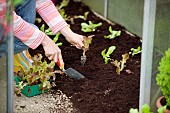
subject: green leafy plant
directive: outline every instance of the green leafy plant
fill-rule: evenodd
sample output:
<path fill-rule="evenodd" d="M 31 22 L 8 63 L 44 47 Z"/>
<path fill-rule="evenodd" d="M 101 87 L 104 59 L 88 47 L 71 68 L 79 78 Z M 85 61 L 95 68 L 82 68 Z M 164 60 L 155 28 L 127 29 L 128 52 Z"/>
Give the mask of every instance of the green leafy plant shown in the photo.
<path fill-rule="evenodd" d="M 110 35 L 108 35 L 106 36 L 105 34 L 104 38 L 107 38 L 112 39 L 116 37 L 121 35 L 121 31 L 117 31 L 113 30 L 112 29 L 111 25 L 109 28 Z"/>
<path fill-rule="evenodd" d="M 114 51 L 116 48 L 115 46 L 110 46 L 107 52 L 106 53 L 106 49 L 105 49 L 101 52 L 101 56 L 102 55 L 106 65 L 107 63 L 108 65 L 109 60 L 111 59 L 110 56 Z"/>
<path fill-rule="evenodd" d="M 81 64 L 84 65 L 86 61 L 86 55 L 85 54 L 88 49 L 89 51 L 89 46 L 92 42 L 92 37 L 94 37 L 94 35 L 93 35 L 86 37 L 87 36 L 82 37 L 84 38 L 84 45 L 82 49 L 83 49 L 83 56 L 81 56 Z"/>
<path fill-rule="evenodd" d="M 78 19 L 79 18 L 85 20 L 87 20 L 87 15 L 88 17 L 89 12 L 85 12 L 84 15 L 73 16 L 75 17 L 72 18 Z"/>
<path fill-rule="evenodd" d="M 60 10 L 64 8 L 65 7 L 67 7 L 70 1 L 71 0 L 62 0 L 62 2 L 58 5 L 56 6 L 58 10 Z"/>
<path fill-rule="evenodd" d="M 81 30 L 84 32 L 94 32 L 95 31 L 97 27 L 101 26 L 103 24 L 101 22 L 96 24 L 95 24 L 90 21 L 89 20 L 89 24 L 83 22 L 82 24 L 81 22 Z"/>
<path fill-rule="evenodd" d="M 162 57 L 160 62 L 159 63 L 158 70 L 159 72 L 156 76 L 156 81 L 158 86 L 160 87 L 161 91 L 163 94 L 166 100 L 166 105 L 169 106 L 170 106 L 170 48 L 165 52 L 165 56 Z"/>
<path fill-rule="evenodd" d="M 128 53 L 133 55 L 131 56 L 133 56 L 142 52 L 140 45 L 137 49 L 133 48 L 131 48 L 131 52 Z"/>
<path fill-rule="evenodd" d="M 113 66 L 116 66 L 116 68 L 117 66 L 116 71 L 119 75 L 120 73 L 124 68 L 126 65 L 125 64 L 128 59 L 129 59 L 129 55 L 130 54 L 126 53 L 122 55 L 122 60 L 118 61 L 119 60 L 113 60 L 113 58 L 111 63 L 115 65 Z"/>
<path fill-rule="evenodd" d="M 40 54 L 37 55 L 36 54 L 33 58 L 32 68 L 31 68 L 27 70 L 26 70 L 22 68 L 20 69 L 22 70 L 15 75 L 18 76 L 25 85 L 25 82 L 28 86 L 37 85 L 35 84 L 40 84 L 40 90 L 42 90 L 42 92 L 47 89 L 50 89 L 51 87 L 50 80 L 52 76 L 52 80 L 56 80 L 55 73 L 59 73 L 62 74 L 64 73 L 57 71 L 59 70 L 55 71 L 54 69 L 55 63 L 54 61 L 50 61 L 52 62 L 48 64 L 46 61 L 42 61 L 42 55 Z M 22 83 L 18 85 L 19 89 L 22 89 L 24 86 L 21 85 Z"/>
<path fill-rule="evenodd" d="M 137 109 L 131 108 L 129 111 L 129 113 L 154 113 L 152 112 L 151 111 L 151 110 L 148 104 L 144 104 L 142 107 L 141 111 L 140 111 Z M 159 113 L 164 113 L 164 111 L 166 108 L 166 106 L 165 106 L 163 107 L 162 107 L 157 110 L 158 112 Z"/>

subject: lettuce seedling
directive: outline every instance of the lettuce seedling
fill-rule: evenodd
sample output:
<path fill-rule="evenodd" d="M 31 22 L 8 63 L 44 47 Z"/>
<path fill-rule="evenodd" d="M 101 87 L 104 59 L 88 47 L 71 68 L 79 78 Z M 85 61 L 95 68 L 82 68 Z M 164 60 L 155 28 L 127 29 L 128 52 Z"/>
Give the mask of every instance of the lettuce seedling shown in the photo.
<path fill-rule="evenodd" d="M 96 36 L 94 35 L 92 35 L 87 37 L 85 36 L 83 37 L 84 41 L 84 46 L 82 47 L 83 51 L 83 56 L 81 56 L 81 64 L 84 65 L 86 61 L 86 55 L 85 54 L 88 49 L 89 51 L 89 46 L 92 42 L 92 37 Z"/>
<path fill-rule="evenodd" d="M 112 38 L 114 38 L 121 35 L 121 31 L 120 30 L 118 31 L 112 30 L 112 29 L 111 25 L 109 28 L 109 32 L 112 34 L 106 36 L 105 34 L 104 38 L 114 39 Z"/>
<path fill-rule="evenodd" d="M 128 53 L 133 55 L 131 56 L 133 56 L 142 52 L 140 45 L 137 49 L 133 48 L 131 48 L 131 52 Z"/>
<path fill-rule="evenodd" d="M 82 24 L 81 22 L 81 28 L 82 26 L 81 30 L 84 32 L 94 32 L 95 31 L 97 27 L 101 26 L 103 24 L 101 22 L 96 24 L 94 24 L 90 21 L 89 20 L 89 24 L 83 22 Z"/>
<path fill-rule="evenodd" d="M 101 53 L 101 55 L 102 55 L 106 65 L 107 63 L 108 65 L 109 60 L 111 59 L 110 56 L 116 48 L 115 46 L 111 46 L 111 48 L 110 46 L 108 50 L 107 53 L 105 48 Z"/>
<path fill-rule="evenodd" d="M 122 61 L 121 59 L 119 63 L 118 60 L 113 60 L 113 58 L 111 63 L 115 65 L 114 66 L 118 67 L 116 69 L 116 71 L 119 75 L 120 73 L 123 69 L 124 69 L 126 61 L 129 59 L 129 54 L 127 53 L 122 55 Z"/>
<path fill-rule="evenodd" d="M 72 18 L 78 19 L 79 18 L 85 20 L 87 20 L 87 15 L 88 17 L 89 12 L 85 12 L 84 15 L 75 16 Z"/>
<path fill-rule="evenodd" d="M 56 6 L 58 10 L 63 9 L 63 8 L 68 6 L 68 3 L 71 1 L 69 0 L 62 0 L 62 2 L 60 3 L 61 4 Z"/>

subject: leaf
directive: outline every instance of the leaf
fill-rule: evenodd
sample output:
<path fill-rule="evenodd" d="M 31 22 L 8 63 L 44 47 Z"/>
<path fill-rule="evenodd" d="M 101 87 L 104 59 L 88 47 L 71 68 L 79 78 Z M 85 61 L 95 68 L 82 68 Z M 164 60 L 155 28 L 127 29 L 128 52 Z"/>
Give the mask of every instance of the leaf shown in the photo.
<path fill-rule="evenodd" d="M 116 48 L 115 46 L 111 46 L 111 48 L 110 46 L 106 54 L 106 57 L 110 57 L 110 56 Z"/>
<path fill-rule="evenodd" d="M 148 104 L 144 104 L 142 107 L 142 112 L 145 113 L 152 113 L 150 110 L 150 108 Z"/>
<path fill-rule="evenodd" d="M 42 26 L 40 28 L 41 31 L 44 32 L 45 26 L 45 24 L 42 24 Z"/>
<path fill-rule="evenodd" d="M 87 20 L 87 15 L 88 17 L 89 12 L 85 12 L 84 15 L 75 16 L 72 18 L 78 19 L 79 18 L 85 20 Z"/>
<path fill-rule="evenodd" d="M 54 38 L 53 41 L 56 43 L 59 38 L 59 37 L 61 33 L 59 31 Z"/>
<path fill-rule="evenodd" d="M 115 46 L 110 46 L 107 52 L 106 53 L 106 49 L 104 49 L 101 53 L 102 57 L 103 56 L 105 63 L 106 64 L 108 64 L 109 59 L 110 61 L 110 56 L 116 48 Z"/>
<path fill-rule="evenodd" d="M 105 34 L 104 38 L 114 39 L 112 38 L 114 38 L 121 35 L 121 31 L 116 31 L 112 30 L 112 29 L 111 25 L 109 28 L 109 32 L 112 34 L 106 36 Z"/>
<path fill-rule="evenodd" d="M 88 49 L 89 51 L 89 46 L 92 42 L 92 37 L 96 36 L 94 35 L 93 35 L 86 37 L 85 35 L 83 38 L 85 42 L 84 43 L 83 49 L 82 47 L 83 51 L 83 55 L 85 55 L 85 53 Z"/>
<path fill-rule="evenodd" d="M 129 111 L 129 113 L 139 113 L 138 109 L 131 108 Z"/>
<path fill-rule="evenodd" d="M 157 112 L 158 110 L 158 113 L 164 113 L 165 109 L 166 111 L 167 106 L 165 106 L 167 105 L 163 106 L 159 108 L 158 108 Z"/>
<path fill-rule="evenodd" d="M 60 42 L 55 45 L 59 46 L 62 46 L 62 42 Z"/>
<path fill-rule="evenodd" d="M 132 56 L 133 56 L 142 52 L 141 49 L 140 45 L 137 49 L 133 48 L 131 48 L 131 50 L 130 54 L 132 54 Z"/>
<path fill-rule="evenodd" d="M 129 59 L 129 54 L 127 53 L 122 55 L 121 67 L 121 71 L 124 69 L 126 61 Z"/>
<path fill-rule="evenodd" d="M 81 23 L 81 30 L 84 32 L 91 32 L 95 31 L 97 27 L 101 26 L 103 24 L 101 22 L 96 24 L 94 24 L 90 21 L 89 20 L 89 24 L 85 23 Z"/>
<path fill-rule="evenodd" d="M 70 0 L 62 0 L 62 1 L 58 7 L 58 10 L 63 9 L 61 8 L 67 7 Z"/>
<path fill-rule="evenodd" d="M 112 62 L 110 63 L 115 64 L 113 65 L 117 67 L 116 70 L 117 73 L 120 74 L 120 72 L 124 69 L 126 61 L 129 59 L 129 55 L 130 54 L 126 53 L 122 55 L 122 60 L 118 61 L 116 60 L 112 60 Z"/>

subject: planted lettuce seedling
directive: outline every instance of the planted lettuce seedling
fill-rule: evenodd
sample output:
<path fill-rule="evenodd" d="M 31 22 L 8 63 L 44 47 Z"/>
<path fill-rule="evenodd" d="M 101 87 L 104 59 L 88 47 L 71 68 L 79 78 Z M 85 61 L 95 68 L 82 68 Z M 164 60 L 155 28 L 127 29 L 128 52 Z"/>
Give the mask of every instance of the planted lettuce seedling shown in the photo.
<path fill-rule="evenodd" d="M 131 52 L 128 53 L 133 55 L 131 56 L 133 56 L 142 52 L 140 45 L 137 49 L 133 48 L 131 48 Z"/>
<path fill-rule="evenodd" d="M 120 73 L 124 68 L 126 65 L 125 64 L 126 62 L 129 58 L 129 54 L 127 53 L 122 55 L 122 60 L 118 61 L 119 60 L 113 60 L 113 58 L 111 63 L 115 65 L 113 66 L 116 66 L 116 68 L 117 66 L 116 71 L 119 75 Z"/>
<path fill-rule="evenodd" d="M 102 55 L 106 65 L 107 63 L 108 65 L 109 60 L 111 59 L 110 56 L 114 51 L 116 48 L 115 46 L 111 46 L 111 48 L 110 46 L 108 50 L 107 53 L 105 48 L 101 53 L 101 55 Z"/>
<path fill-rule="evenodd" d="M 89 46 L 92 42 L 92 37 L 94 37 L 94 35 L 92 35 L 87 37 L 85 36 L 83 37 L 85 42 L 84 43 L 84 47 L 82 48 L 83 50 L 83 56 L 81 56 L 81 64 L 84 65 L 86 61 L 86 55 L 85 54 L 88 49 L 89 51 Z"/>
<path fill-rule="evenodd" d="M 81 22 L 81 30 L 84 32 L 93 32 L 97 29 L 96 28 L 101 26 L 103 24 L 101 23 L 102 22 L 95 24 L 90 21 L 89 20 L 89 24 L 83 22 L 82 24 Z"/>
<path fill-rule="evenodd" d="M 104 38 L 112 39 L 116 37 L 121 35 L 121 31 L 117 31 L 113 30 L 112 29 L 111 25 L 109 28 L 110 35 L 105 35 Z"/>

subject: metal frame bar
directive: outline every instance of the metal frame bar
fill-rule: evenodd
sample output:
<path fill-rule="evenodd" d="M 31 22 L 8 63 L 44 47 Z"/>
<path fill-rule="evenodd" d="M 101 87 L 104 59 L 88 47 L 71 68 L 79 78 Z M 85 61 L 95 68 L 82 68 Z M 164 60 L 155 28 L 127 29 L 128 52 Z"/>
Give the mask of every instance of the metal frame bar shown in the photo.
<path fill-rule="evenodd" d="M 13 34 L 13 30 L 10 30 L 7 35 L 7 62 L 6 60 L 7 64 L 7 113 L 13 113 L 13 79 L 14 81 L 13 76 L 13 59 L 14 51 L 13 47 L 14 47 L 13 41 L 14 42 Z M 8 22 L 10 27 L 12 28 L 12 16 L 8 16 L 11 15 L 12 15 L 12 0 L 8 0 L 6 1 L 7 3 L 7 14 L 9 15 L 7 15 L 9 18 L 10 19 L 6 21 Z"/>
<path fill-rule="evenodd" d="M 141 109 L 143 104 L 148 103 L 146 104 L 150 105 L 150 95 L 151 85 L 152 67 L 152 62 L 153 52 L 154 34 L 155 23 L 156 5 L 156 0 L 144 0 L 144 9 L 143 22 L 143 26 L 142 43 L 142 51 L 141 66 L 140 83 L 140 92 L 139 105 L 139 109 Z"/>
<path fill-rule="evenodd" d="M 107 18 L 108 10 L 108 0 L 104 0 L 104 12 L 103 13 L 105 14 L 103 14 L 105 18 Z"/>

